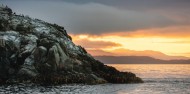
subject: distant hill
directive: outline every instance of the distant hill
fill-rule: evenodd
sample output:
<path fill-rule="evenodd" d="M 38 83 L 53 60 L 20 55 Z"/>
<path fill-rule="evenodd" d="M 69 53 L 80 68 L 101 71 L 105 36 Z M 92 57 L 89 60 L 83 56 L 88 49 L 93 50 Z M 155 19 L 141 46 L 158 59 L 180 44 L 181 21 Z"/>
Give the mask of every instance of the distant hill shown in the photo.
<path fill-rule="evenodd" d="M 151 57 L 145 56 L 95 56 L 96 59 L 101 61 L 102 62 L 106 64 L 190 64 L 190 59 L 184 60 L 186 59 L 182 60 L 183 59 L 179 60 L 181 59 L 177 60 L 166 60 L 156 59 Z"/>
<path fill-rule="evenodd" d="M 157 51 L 148 50 L 142 51 L 138 51 L 126 49 L 116 49 L 111 52 L 107 52 L 102 50 L 87 50 L 88 52 L 94 56 L 111 56 L 109 55 L 114 56 L 147 56 L 152 57 L 157 59 L 166 60 L 176 60 L 181 59 L 185 60 L 190 59 L 189 57 L 181 56 L 173 56 L 167 55 L 161 52 Z"/>

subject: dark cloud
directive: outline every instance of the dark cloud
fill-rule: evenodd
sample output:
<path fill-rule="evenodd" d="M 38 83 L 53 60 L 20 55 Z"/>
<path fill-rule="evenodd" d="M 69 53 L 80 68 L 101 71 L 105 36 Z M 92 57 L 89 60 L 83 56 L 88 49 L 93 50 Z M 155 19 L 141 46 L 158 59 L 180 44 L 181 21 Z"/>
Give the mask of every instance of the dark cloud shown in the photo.
<path fill-rule="evenodd" d="M 179 8 L 186 8 L 188 7 L 189 9 L 190 0 L 62 0 L 64 1 L 72 3 L 81 4 L 94 3 L 98 3 L 106 5 L 113 6 L 119 8 L 121 8 L 133 10 L 147 10 L 154 9 L 169 8 L 174 8 L 174 11 L 176 7 Z"/>
<path fill-rule="evenodd" d="M 12 0 L 9 1 L 5 0 L 0 1 L 9 6 L 18 13 L 22 13 L 28 15 L 32 17 L 41 19 L 52 23 L 56 23 L 63 26 L 70 32 L 76 34 L 99 34 L 112 32 L 123 31 L 133 31 L 141 29 L 166 27 L 174 25 L 190 23 L 189 18 L 190 18 L 189 14 L 189 8 L 190 0 L 140 0 L 142 1 L 136 0 L 53 0 L 55 1 L 49 0 L 41 0 L 37 1 L 31 0 L 16 0 L 18 1 Z"/>

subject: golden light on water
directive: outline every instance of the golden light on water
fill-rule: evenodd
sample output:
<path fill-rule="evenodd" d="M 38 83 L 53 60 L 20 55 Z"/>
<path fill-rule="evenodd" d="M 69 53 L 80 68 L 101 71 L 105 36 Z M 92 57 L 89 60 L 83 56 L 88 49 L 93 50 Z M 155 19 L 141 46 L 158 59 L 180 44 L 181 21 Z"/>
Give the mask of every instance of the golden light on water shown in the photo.
<path fill-rule="evenodd" d="M 167 77 L 176 78 L 187 78 L 190 74 L 189 70 L 190 72 L 190 65 L 188 64 L 109 64 L 107 65 L 112 66 L 121 71 L 127 71 L 135 73 L 136 75 L 142 78 L 169 78 Z"/>

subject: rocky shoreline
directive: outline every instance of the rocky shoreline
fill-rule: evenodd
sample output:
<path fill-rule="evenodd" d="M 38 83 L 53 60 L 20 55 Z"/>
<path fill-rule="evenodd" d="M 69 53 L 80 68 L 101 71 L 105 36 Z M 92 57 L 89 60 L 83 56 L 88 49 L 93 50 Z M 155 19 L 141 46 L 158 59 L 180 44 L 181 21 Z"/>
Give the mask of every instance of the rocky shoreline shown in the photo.
<path fill-rule="evenodd" d="M 0 83 L 2 84 L 13 83 L 28 82 L 42 84 L 61 84 L 76 83 L 91 84 L 114 83 L 139 83 L 144 82 L 134 74 L 129 72 L 120 72 L 114 68 L 109 66 L 105 65 L 99 61 L 94 59 L 83 47 L 75 45 L 72 41 L 72 38 L 69 36 L 64 28 L 55 24 L 51 24 L 37 19 L 33 19 L 27 16 L 20 15 L 16 15 L 16 13 L 13 13 L 11 9 L 6 6 L 0 6 Z"/>

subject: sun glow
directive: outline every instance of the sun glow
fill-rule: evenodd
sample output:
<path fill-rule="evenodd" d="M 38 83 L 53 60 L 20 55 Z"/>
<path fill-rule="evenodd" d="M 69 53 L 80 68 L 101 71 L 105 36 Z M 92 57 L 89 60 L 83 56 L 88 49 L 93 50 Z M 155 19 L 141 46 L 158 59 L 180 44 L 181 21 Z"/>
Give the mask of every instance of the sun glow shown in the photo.
<path fill-rule="evenodd" d="M 158 37 L 153 36 L 141 37 L 132 37 L 112 35 L 105 36 L 107 35 L 102 36 L 98 37 L 100 36 L 81 35 L 75 35 L 74 37 L 73 35 L 74 41 L 74 42 L 79 39 L 88 40 L 96 42 L 96 41 L 111 42 L 121 44 L 121 46 L 111 47 L 107 48 L 109 47 L 101 48 L 101 50 L 102 50 L 110 52 L 114 51 L 116 49 L 127 49 L 140 51 L 149 50 L 157 51 L 162 52 L 168 55 L 172 55 L 174 56 L 178 54 L 185 56 L 186 56 L 190 57 L 189 54 L 182 54 L 185 53 L 190 52 L 190 42 L 186 40 L 190 40 L 190 38 L 186 37 L 185 38 L 181 37 L 181 38 L 164 37 L 156 36 Z"/>
<path fill-rule="evenodd" d="M 88 35 L 79 35 L 78 37 L 81 39 L 85 39 L 88 38 Z"/>

